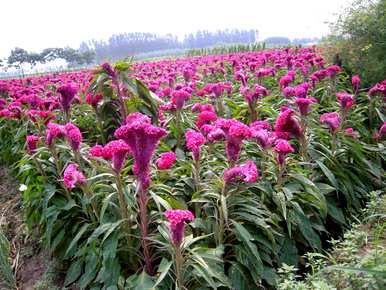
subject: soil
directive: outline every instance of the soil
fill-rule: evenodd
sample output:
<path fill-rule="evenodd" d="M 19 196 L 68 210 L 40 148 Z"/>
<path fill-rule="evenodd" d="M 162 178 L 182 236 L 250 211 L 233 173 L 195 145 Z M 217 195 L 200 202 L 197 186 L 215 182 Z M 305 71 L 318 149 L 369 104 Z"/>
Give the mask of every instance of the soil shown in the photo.
<path fill-rule="evenodd" d="M 25 290 L 34 289 L 34 285 L 38 282 L 46 279 L 45 276 L 52 263 L 51 255 L 40 248 L 38 236 L 38 232 L 28 231 L 23 221 L 21 194 L 19 191 L 19 185 L 16 180 L 12 178 L 8 169 L 4 166 L 0 166 L 0 227 L 10 243 L 11 249 L 11 258 L 12 267 L 16 277 L 17 286 L 17 290 Z M 5 286 L 2 276 L 0 274 L 0 290 L 10 288 Z M 55 277 L 55 286 L 61 287 L 60 282 L 63 279 Z"/>

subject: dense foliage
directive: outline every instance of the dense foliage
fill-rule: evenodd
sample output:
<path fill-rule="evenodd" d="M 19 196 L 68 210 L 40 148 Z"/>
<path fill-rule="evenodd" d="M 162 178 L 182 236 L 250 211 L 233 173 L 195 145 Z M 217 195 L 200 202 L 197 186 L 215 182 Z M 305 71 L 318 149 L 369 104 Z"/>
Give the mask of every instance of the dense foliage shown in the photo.
<path fill-rule="evenodd" d="M 283 264 L 298 265 L 306 251 L 320 251 L 328 239 L 338 234 L 347 224 L 349 217 L 363 206 L 368 192 L 384 188 L 385 143 L 386 129 L 384 114 L 385 82 L 378 84 L 368 92 L 360 90 L 360 77 L 350 78 L 337 66 L 328 66 L 314 48 L 258 51 L 153 62 L 104 64 L 94 70 L 6 81 L 0 81 L 0 155 L 3 162 L 14 163 L 20 179 L 27 187 L 23 194 L 27 222 L 32 227 L 37 226 L 46 244 L 57 256 L 71 263 L 64 284 L 69 285 L 75 282 L 83 289 L 250 289 L 275 286 L 278 280 L 276 269 Z"/>
<path fill-rule="evenodd" d="M 333 24 L 330 39 L 332 45 L 330 48 L 330 55 L 341 62 L 346 69 L 354 74 L 361 74 L 364 84 L 369 86 L 373 83 L 382 81 L 386 75 L 386 62 L 385 58 L 386 44 L 386 0 L 357 0 L 344 11 L 337 22 Z"/>

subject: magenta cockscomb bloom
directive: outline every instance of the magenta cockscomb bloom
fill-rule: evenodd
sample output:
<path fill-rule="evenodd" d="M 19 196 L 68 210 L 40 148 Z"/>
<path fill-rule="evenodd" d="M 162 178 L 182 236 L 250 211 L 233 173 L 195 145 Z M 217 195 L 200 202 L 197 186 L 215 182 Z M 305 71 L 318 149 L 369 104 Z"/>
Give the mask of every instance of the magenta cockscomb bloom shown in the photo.
<path fill-rule="evenodd" d="M 317 102 L 318 101 L 314 98 L 297 98 L 295 101 L 295 103 L 298 107 L 300 114 L 304 116 L 305 115 L 307 115 L 310 111 L 310 107 L 312 104 Z"/>
<path fill-rule="evenodd" d="M 116 77 L 116 73 L 112 66 L 108 63 L 106 62 L 101 65 L 102 70 L 111 77 L 114 78 Z"/>
<path fill-rule="evenodd" d="M 338 99 L 341 110 L 346 111 L 347 111 L 352 107 L 355 102 L 354 96 L 349 94 L 345 92 L 337 92 L 336 95 Z"/>
<path fill-rule="evenodd" d="M 339 114 L 336 112 L 329 112 L 331 113 L 326 113 L 322 114 L 320 118 L 320 122 L 329 126 L 331 131 L 334 133 L 339 129 L 341 123 L 341 119 Z"/>
<path fill-rule="evenodd" d="M 233 119 L 218 119 L 214 127 L 213 135 L 211 131 L 209 138 L 215 141 L 221 139 L 221 136 L 225 136 L 226 153 L 229 162 L 232 163 L 238 160 L 243 142 L 246 139 L 250 138 L 252 135 L 251 131 L 249 127 L 243 123 L 237 120 Z"/>
<path fill-rule="evenodd" d="M 55 119 L 56 118 L 54 114 L 50 111 L 45 111 L 39 110 L 31 109 L 26 112 L 27 117 L 33 122 L 35 123 L 39 122 L 40 123 L 48 124 L 48 122 Z"/>
<path fill-rule="evenodd" d="M 308 94 L 308 91 L 310 88 L 311 87 L 309 83 L 306 83 L 308 82 L 297 85 L 294 89 L 294 95 L 299 98 L 306 98 Z"/>
<path fill-rule="evenodd" d="M 247 183 L 251 183 L 256 182 L 257 179 L 259 175 L 258 171 L 254 162 L 250 160 L 245 163 L 245 164 L 238 166 L 233 167 L 224 171 L 224 180 L 226 184 L 233 183 L 231 182 L 241 181 Z"/>
<path fill-rule="evenodd" d="M 170 232 L 173 244 L 176 246 L 180 246 L 184 236 L 185 222 L 194 220 L 194 216 L 193 213 L 188 210 L 180 210 L 168 209 L 165 213 L 166 218 L 168 219 L 169 223 Z"/>
<path fill-rule="evenodd" d="M 86 179 L 84 175 L 79 171 L 78 170 L 78 165 L 74 163 L 70 163 L 66 168 L 64 172 L 64 184 L 66 188 L 71 189 L 75 188 L 76 184 L 80 184 L 82 185 L 86 183 Z"/>
<path fill-rule="evenodd" d="M 94 108 L 97 108 L 98 104 L 102 101 L 103 97 L 103 95 L 101 94 L 96 94 L 90 93 L 86 95 L 85 99 L 86 103 L 90 105 Z"/>
<path fill-rule="evenodd" d="M 276 138 L 275 134 L 269 130 L 263 129 L 255 130 L 257 129 L 251 129 L 252 134 L 252 138 L 264 149 L 266 149 L 272 146 Z"/>
<path fill-rule="evenodd" d="M 291 70 L 292 71 L 288 71 L 288 73 L 284 76 L 280 78 L 279 83 L 281 88 L 285 88 L 286 87 L 292 82 L 295 80 L 296 72 Z"/>
<path fill-rule="evenodd" d="M 82 141 L 82 135 L 78 127 L 75 125 L 71 123 L 67 123 L 64 127 L 65 134 L 70 145 L 73 150 L 74 151 L 79 152 L 80 148 L 80 145 Z"/>
<path fill-rule="evenodd" d="M 358 93 L 360 86 L 360 81 L 361 81 L 359 76 L 358 75 L 354 75 L 352 78 L 351 82 L 352 84 L 353 93 L 356 94 Z"/>
<path fill-rule="evenodd" d="M 338 72 L 339 73 L 341 70 L 341 68 L 337 65 L 333 65 L 329 67 L 325 70 L 327 70 L 327 74 L 330 78 L 334 78 Z"/>
<path fill-rule="evenodd" d="M 290 153 L 294 153 L 294 149 L 288 141 L 284 139 L 281 139 L 277 141 L 275 147 L 274 146 L 274 151 L 278 154 L 277 157 L 278 162 L 280 166 L 283 166 L 285 163 L 285 156 Z"/>
<path fill-rule="evenodd" d="M 300 125 L 298 121 L 293 116 L 294 112 L 293 110 L 289 108 L 283 107 L 276 121 L 275 126 L 275 131 L 276 135 L 280 138 L 288 139 L 292 137 L 298 138 L 302 136 L 303 134 L 303 130 Z"/>
<path fill-rule="evenodd" d="M 215 109 L 213 105 L 209 104 L 207 104 L 195 103 L 192 107 L 192 109 L 191 107 L 192 112 L 201 112 L 208 111 L 215 112 Z"/>
<path fill-rule="evenodd" d="M 386 122 L 384 122 L 382 126 L 381 126 L 379 130 L 375 135 L 375 139 L 378 140 L 382 140 L 386 139 Z"/>
<path fill-rule="evenodd" d="M 57 138 L 61 137 L 65 135 L 65 131 L 64 126 L 54 123 L 51 122 L 47 124 L 46 135 L 45 141 L 46 145 L 50 147 L 53 143 L 54 139 Z"/>
<path fill-rule="evenodd" d="M 68 113 L 70 109 L 71 105 L 71 104 L 73 101 L 77 92 L 77 88 L 74 86 L 70 84 L 65 84 L 67 85 L 63 85 L 58 88 L 57 91 L 60 95 L 60 102 L 64 112 Z"/>
<path fill-rule="evenodd" d="M 172 94 L 171 102 L 176 106 L 177 110 L 181 110 L 183 107 L 186 101 L 191 97 L 191 93 L 190 93 L 183 89 L 182 89 L 172 92 L 171 96 Z"/>
<path fill-rule="evenodd" d="M 156 161 L 157 168 L 161 170 L 166 170 L 171 168 L 173 164 L 176 160 L 176 155 L 174 152 L 170 151 L 171 152 L 166 152 L 161 154 L 160 156 Z"/>
<path fill-rule="evenodd" d="M 185 134 L 186 142 L 186 146 L 191 152 L 192 150 L 193 158 L 197 162 L 200 158 L 200 149 L 203 144 L 205 144 L 206 140 L 204 136 L 199 132 L 192 130 L 188 130 Z"/>
<path fill-rule="evenodd" d="M 199 128 L 206 124 L 210 124 L 216 121 L 217 120 L 217 116 L 215 112 L 211 111 L 202 111 L 197 117 L 196 126 Z"/>
<path fill-rule="evenodd" d="M 290 98 L 294 96 L 295 94 L 295 88 L 293 87 L 288 86 L 284 88 L 283 88 L 282 92 L 283 94 L 286 98 Z"/>
<path fill-rule="evenodd" d="M 130 150 L 129 146 L 122 140 L 114 140 L 107 143 L 104 147 L 104 156 L 108 157 L 111 156 L 112 162 L 112 167 L 114 171 L 118 173 L 122 170 L 123 166 L 128 154 L 129 154 Z"/>
<path fill-rule="evenodd" d="M 150 184 L 149 170 L 150 172 L 150 162 L 161 138 L 165 137 L 168 133 L 165 129 L 152 125 L 149 117 L 137 112 L 129 115 L 126 119 L 126 123 L 116 130 L 114 134 L 116 138 L 124 140 L 127 144 L 134 159 L 134 165 L 133 170 L 139 181 L 142 187 L 145 192 Z"/>
<path fill-rule="evenodd" d="M 261 129 L 272 130 L 272 127 L 270 123 L 266 121 L 262 120 L 257 120 L 250 124 L 250 128 L 254 128 L 253 129 L 257 130 Z"/>
<path fill-rule="evenodd" d="M 27 145 L 27 153 L 31 155 L 35 153 L 37 148 L 37 145 L 40 139 L 38 136 L 32 135 L 27 135 L 26 139 Z"/>
<path fill-rule="evenodd" d="M 105 152 L 104 147 L 101 145 L 95 145 L 89 149 L 89 156 L 92 157 L 99 157 L 107 159 L 109 159 L 113 156 L 106 155 Z"/>

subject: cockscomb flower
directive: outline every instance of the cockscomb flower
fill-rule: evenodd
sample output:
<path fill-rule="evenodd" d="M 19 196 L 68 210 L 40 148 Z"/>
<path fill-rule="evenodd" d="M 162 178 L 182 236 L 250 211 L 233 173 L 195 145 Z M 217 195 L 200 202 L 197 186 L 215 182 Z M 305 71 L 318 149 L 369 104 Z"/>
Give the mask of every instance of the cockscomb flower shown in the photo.
<path fill-rule="evenodd" d="M 27 145 L 27 153 L 31 155 L 35 153 L 37 148 L 37 145 L 40 139 L 38 136 L 32 135 L 27 135 L 26 139 Z"/>
<path fill-rule="evenodd" d="M 233 183 L 231 182 L 241 181 L 247 183 L 251 183 L 256 182 L 257 179 L 259 174 L 258 173 L 255 163 L 250 160 L 245 163 L 245 164 L 238 166 L 233 167 L 224 171 L 224 180 L 226 184 Z"/>
<path fill-rule="evenodd" d="M 182 109 L 185 103 L 191 96 L 191 94 L 185 90 L 181 89 L 173 92 L 172 93 L 171 102 L 176 106 L 177 110 L 178 110 Z"/>
<path fill-rule="evenodd" d="M 111 156 L 112 162 L 112 168 L 118 173 L 122 170 L 124 163 L 130 150 L 129 146 L 122 140 L 114 140 L 107 143 L 104 147 L 104 151 L 103 155 L 106 157 Z"/>
<path fill-rule="evenodd" d="M 49 122 L 46 129 L 46 136 L 45 141 L 46 145 L 50 147 L 52 145 L 55 138 L 61 137 L 65 135 L 65 131 L 64 126 L 55 123 Z"/>
<path fill-rule="evenodd" d="M 261 129 L 272 130 L 272 127 L 270 123 L 266 121 L 262 120 L 256 120 L 258 121 L 254 121 L 251 125 L 250 123 L 250 128 L 252 129 L 259 130 Z"/>
<path fill-rule="evenodd" d="M 217 116 L 215 112 L 211 111 L 202 111 L 197 117 L 196 126 L 199 128 L 206 124 L 210 124 L 216 121 L 217 120 Z"/>
<path fill-rule="evenodd" d="M 102 70 L 111 77 L 114 78 L 116 77 L 116 74 L 114 70 L 110 64 L 106 62 L 101 65 Z"/>
<path fill-rule="evenodd" d="M 45 125 L 50 121 L 55 119 L 56 118 L 52 111 L 46 111 L 31 109 L 26 112 L 27 117 L 33 122 L 35 123 L 40 122 L 44 123 Z"/>
<path fill-rule="evenodd" d="M 201 112 L 208 111 L 215 112 L 215 110 L 213 106 L 214 105 L 208 104 L 195 103 L 192 107 L 192 109 L 191 107 L 192 112 Z"/>
<path fill-rule="evenodd" d="M 288 86 L 284 88 L 283 88 L 282 92 L 285 98 L 290 98 L 294 96 L 295 94 L 295 88 L 293 87 Z"/>
<path fill-rule="evenodd" d="M 370 89 L 368 93 L 370 97 L 373 97 L 378 94 L 384 94 L 382 95 L 386 96 L 386 85 L 378 83 L 376 84 Z"/>
<path fill-rule="evenodd" d="M 134 165 L 133 170 L 139 181 L 144 191 L 147 189 L 150 184 L 150 179 L 149 175 L 150 167 L 150 162 L 161 138 L 165 137 L 168 133 L 165 129 L 152 125 L 150 118 L 140 113 L 136 112 L 129 115 L 126 119 L 126 123 L 116 130 L 114 134 L 116 138 L 124 140 L 127 144 L 134 159 Z"/>
<path fill-rule="evenodd" d="M 337 112 L 332 112 L 330 113 L 326 113 L 322 114 L 320 118 L 320 122 L 329 126 L 331 131 L 334 132 L 335 132 L 339 129 L 341 121 L 340 116 Z"/>
<path fill-rule="evenodd" d="M 79 151 L 81 142 L 82 142 L 82 135 L 78 127 L 71 123 L 67 123 L 64 127 L 65 134 L 70 145 L 73 150 L 77 152 Z"/>
<path fill-rule="evenodd" d="M 307 115 L 310 111 L 310 107 L 312 104 L 317 102 L 318 101 L 314 98 L 297 98 L 295 101 L 295 102 L 298 107 L 300 114 L 304 116 L 305 115 Z"/>
<path fill-rule="evenodd" d="M 358 93 L 360 85 L 360 81 L 361 81 L 359 76 L 358 75 L 354 75 L 351 80 L 352 84 L 353 93 L 356 94 Z"/>
<path fill-rule="evenodd" d="M 58 88 L 57 91 L 60 95 L 60 102 L 64 112 L 68 113 L 71 106 L 71 104 L 73 101 L 77 92 L 77 88 L 70 84 L 65 84 L 67 85 L 63 85 Z"/>
<path fill-rule="evenodd" d="M 351 95 L 345 92 L 337 92 L 336 95 L 338 99 L 340 107 L 343 111 L 348 111 L 353 105 L 355 101 L 353 95 Z"/>
<path fill-rule="evenodd" d="M 80 184 L 82 185 L 86 183 L 86 179 L 84 175 L 79 171 L 78 170 L 78 165 L 74 163 L 70 163 L 66 168 L 64 172 L 64 184 L 66 188 L 71 189 L 75 188 L 76 184 Z"/>
<path fill-rule="evenodd" d="M 386 139 L 386 122 L 384 122 L 377 133 L 375 133 L 374 137 L 377 141 Z"/>
<path fill-rule="evenodd" d="M 193 213 L 188 210 L 180 210 L 168 209 L 165 213 L 165 215 L 169 222 L 170 233 L 171 235 L 172 241 L 175 246 L 179 246 L 180 245 L 182 241 L 184 236 L 185 222 L 194 220 L 194 216 Z"/>
<path fill-rule="evenodd" d="M 274 146 L 274 151 L 278 154 L 277 157 L 278 162 L 280 166 L 283 166 L 285 163 L 285 156 L 290 153 L 294 153 L 294 149 L 288 141 L 284 139 L 281 139 L 277 141 L 275 147 Z"/>
<path fill-rule="evenodd" d="M 89 156 L 92 157 L 100 157 L 105 159 L 109 159 L 113 156 L 106 154 L 106 153 L 103 146 L 101 145 L 95 145 L 89 149 Z"/>
<path fill-rule="evenodd" d="M 294 112 L 293 110 L 289 108 L 283 107 L 276 121 L 275 126 L 275 134 L 280 138 L 288 139 L 292 137 L 298 138 L 302 136 L 303 135 L 303 131 L 298 121 L 293 116 Z"/>
<path fill-rule="evenodd" d="M 103 97 L 103 95 L 101 94 L 96 94 L 90 93 L 86 95 L 85 99 L 86 103 L 90 105 L 94 108 L 96 108 L 101 101 L 102 101 Z"/>
<path fill-rule="evenodd" d="M 205 144 L 206 140 L 204 136 L 199 132 L 193 130 L 189 130 L 185 133 L 186 142 L 186 146 L 191 152 L 192 150 L 193 158 L 196 162 L 200 159 L 200 149 L 203 144 Z"/>
<path fill-rule="evenodd" d="M 252 138 L 264 149 L 271 147 L 276 137 L 274 133 L 268 130 L 264 129 L 257 129 L 257 130 L 252 128 L 251 130 L 252 134 Z"/>
<path fill-rule="evenodd" d="M 341 68 L 337 65 L 333 65 L 331 66 L 326 69 L 327 71 L 327 73 L 330 78 L 334 78 L 338 72 L 339 73 L 341 70 Z"/>
<path fill-rule="evenodd" d="M 294 88 L 294 95 L 297 97 L 302 98 L 306 98 L 308 93 L 309 87 L 310 89 L 310 84 L 306 82 L 298 85 Z"/>
<path fill-rule="evenodd" d="M 162 153 L 158 159 L 156 160 L 156 164 L 158 169 L 163 170 L 170 169 L 175 161 L 176 161 L 176 154 L 173 152 L 164 152 L 166 153 Z"/>
<path fill-rule="evenodd" d="M 238 160 L 243 142 L 246 138 L 247 139 L 251 137 L 251 131 L 249 127 L 243 123 L 237 120 L 233 119 L 220 119 L 216 121 L 215 127 L 222 130 L 225 136 L 226 153 L 227 155 L 228 161 L 232 163 Z"/>

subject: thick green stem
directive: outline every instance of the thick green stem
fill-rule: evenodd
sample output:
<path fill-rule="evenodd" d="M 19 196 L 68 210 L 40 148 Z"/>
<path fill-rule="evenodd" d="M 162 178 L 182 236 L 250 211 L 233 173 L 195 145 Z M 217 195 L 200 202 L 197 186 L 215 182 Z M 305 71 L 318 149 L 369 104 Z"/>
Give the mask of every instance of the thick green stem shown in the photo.
<path fill-rule="evenodd" d="M 226 198 L 225 189 L 226 191 L 226 184 L 224 183 L 223 187 L 220 194 L 219 207 L 218 209 L 219 213 L 219 221 L 218 240 L 218 245 L 222 245 L 224 242 L 225 228 L 227 224 L 227 219 L 226 214 L 223 209 L 227 209 Z"/>
<path fill-rule="evenodd" d="M 101 118 L 101 117 L 97 108 L 95 108 L 95 113 L 96 117 L 97 127 L 100 133 L 102 144 L 105 144 L 106 142 L 106 140 L 103 129 L 103 124 Z"/>
<path fill-rule="evenodd" d="M 57 153 L 54 147 L 52 145 L 49 149 L 51 152 L 55 164 L 58 177 L 61 177 L 62 169 L 59 163 L 59 158 Z M 71 199 L 71 196 L 69 191 L 63 182 L 63 184 L 62 186 L 65 191 L 66 197 L 69 199 Z"/>

